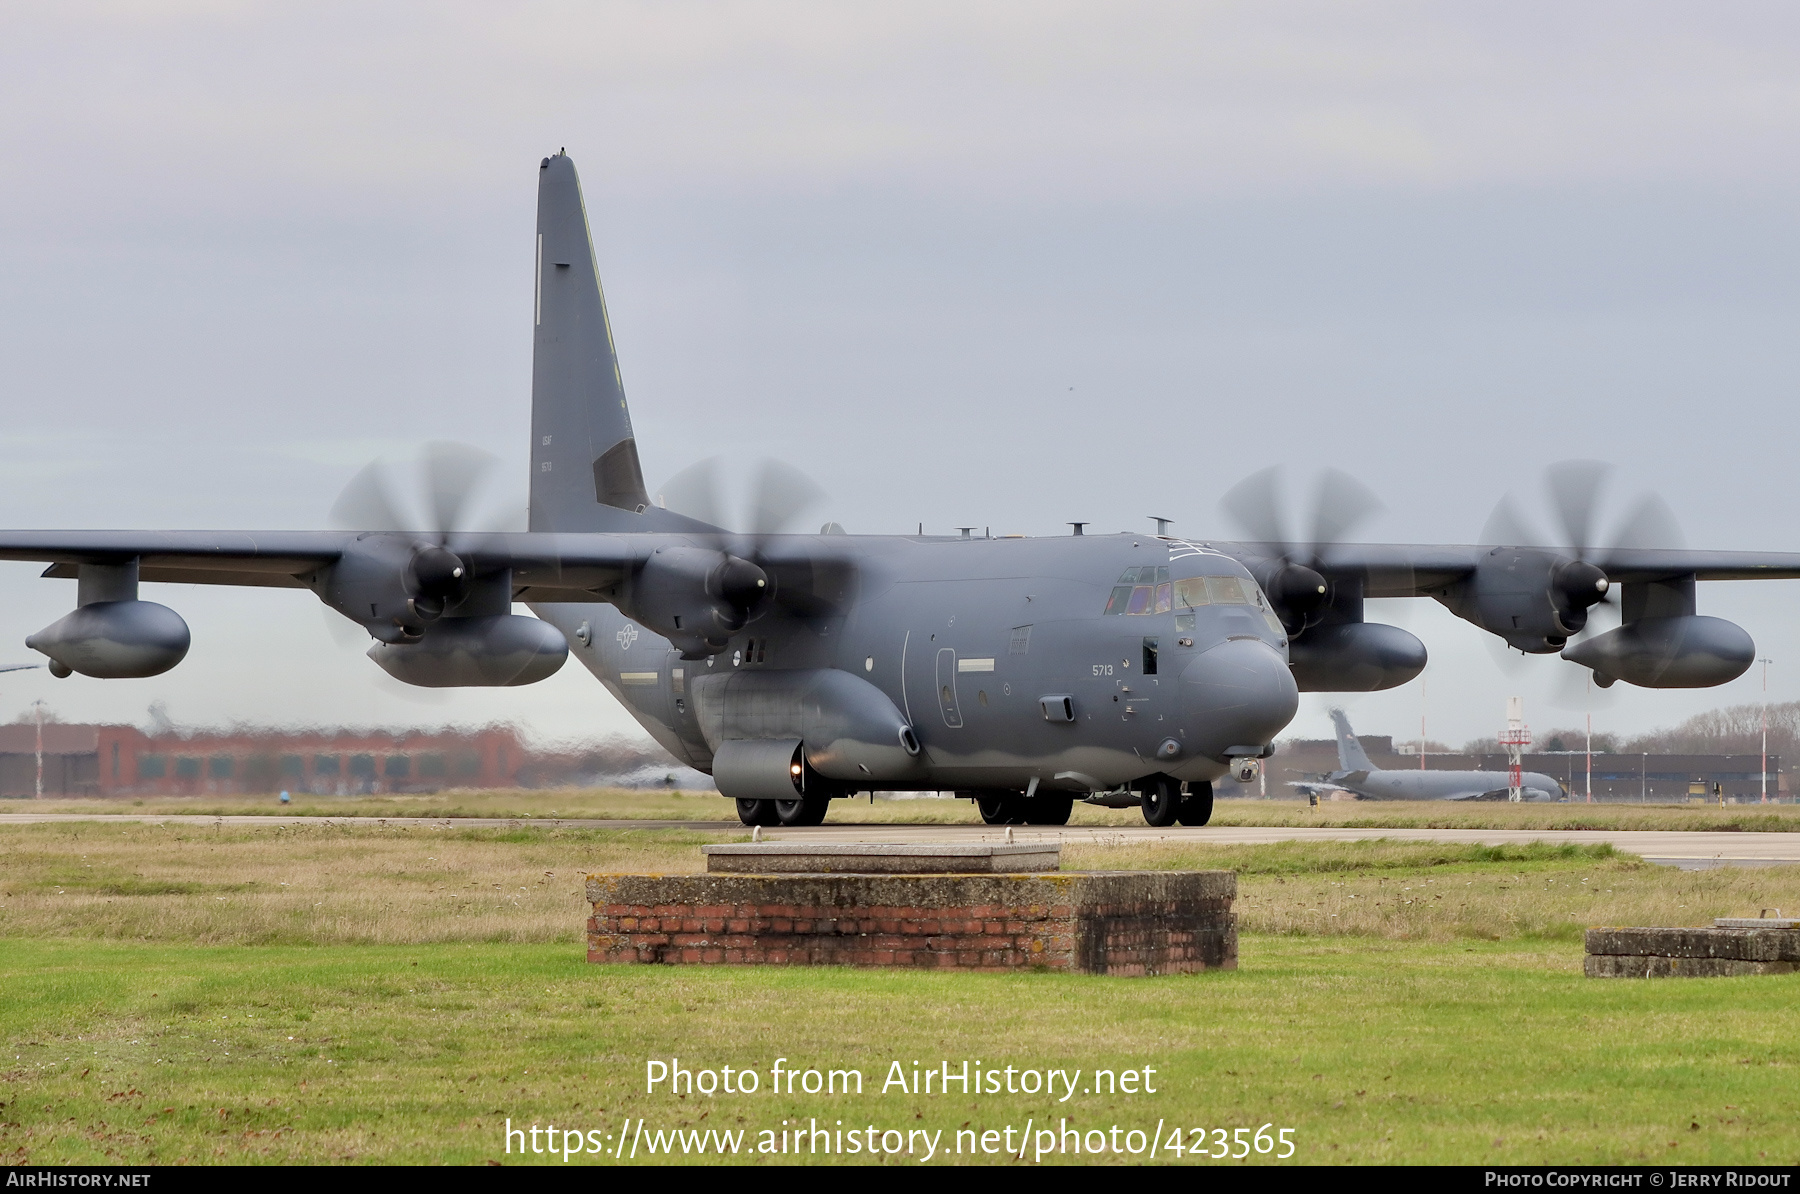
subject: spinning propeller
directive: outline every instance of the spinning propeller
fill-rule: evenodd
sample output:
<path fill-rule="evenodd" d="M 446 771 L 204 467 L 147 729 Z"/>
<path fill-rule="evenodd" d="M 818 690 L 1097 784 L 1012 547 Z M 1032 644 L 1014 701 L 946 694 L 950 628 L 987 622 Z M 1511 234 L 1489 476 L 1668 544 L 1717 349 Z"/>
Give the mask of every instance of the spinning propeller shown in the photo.
<path fill-rule="evenodd" d="M 415 549 L 407 563 L 404 583 L 418 621 L 429 624 L 469 594 L 472 579 L 465 540 L 476 533 L 506 529 L 493 492 L 499 459 L 477 447 L 436 440 L 424 445 L 416 457 L 383 457 L 362 468 L 342 490 L 330 513 L 333 524 L 345 530 L 407 533 L 415 539 Z"/>
<path fill-rule="evenodd" d="M 1239 482 L 1221 498 L 1221 507 L 1266 553 L 1274 565 L 1258 577 L 1291 636 L 1318 622 L 1321 610 L 1332 596 L 1332 587 L 1323 572 L 1329 569 L 1331 549 L 1356 528 L 1385 508 L 1367 486 L 1341 470 L 1328 469 L 1321 475 L 1307 524 L 1296 531 L 1286 514 L 1283 492 L 1286 487 L 1280 466 L 1270 466 Z"/>
<path fill-rule="evenodd" d="M 824 501 L 825 493 L 798 469 L 773 459 L 759 461 L 749 486 L 741 493 L 741 502 L 728 509 L 721 495 L 731 489 L 724 458 L 712 456 L 687 467 L 666 482 L 658 495 L 665 508 L 720 528 L 736 530 L 760 539 L 794 530 L 800 516 Z"/>
<path fill-rule="evenodd" d="M 1569 631 L 1571 646 L 1617 627 L 1620 619 L 1617 587 L 1607 577 L 1607 562 L 1616 549 L 1680 548 L 1683 538 L 1672 510 L 1655 494 L 1643 494 L 1615 517 L 1606 518 L 1611 466 L 1591 459 L 1558 462 L 1546 467 L 1542 495 L 1552 531 L 1548 535 L 1523 514 L 1513 494 L 1502 497 L 1484 527 L 1481 543 L 1511 547 L 1544 548 L 1557 559 L 1549 568 L 1549 595 L 1559 622 Z M 1594 687 L 1587 669 L 1558 668 L 1551 703 L 1569 709 L 1595 708 L 1610 680 Z M 1522 671 L 1523 655 L 1512 652 L 1499 640 L 1489 639 L 1490 650 L 1504 669 L 1515 675 Z"/>

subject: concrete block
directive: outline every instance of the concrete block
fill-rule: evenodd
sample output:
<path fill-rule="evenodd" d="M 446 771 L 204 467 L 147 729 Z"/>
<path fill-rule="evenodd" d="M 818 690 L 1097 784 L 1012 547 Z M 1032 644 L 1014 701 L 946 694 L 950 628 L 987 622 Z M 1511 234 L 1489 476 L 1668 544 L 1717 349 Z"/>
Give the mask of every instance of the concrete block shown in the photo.
<path fill-rule="evenodd" d="M 1800 966 L 1792 962 L 1770 961 L 1749 961 L 1740 959 L 1613 955 L 1587 955 L 1584 964 L 1584 972 L 1588 977 L 1607 978 L 1712 977 L 1794 973 Z"/>
<path fill-rule="evenodd" d="M 1696 977 L 1791 973 L 1800 968 L 1800 929 L 1753 927 L 1604 927 L 1586 931 L 1584 972 L 1590 977 Z"/>

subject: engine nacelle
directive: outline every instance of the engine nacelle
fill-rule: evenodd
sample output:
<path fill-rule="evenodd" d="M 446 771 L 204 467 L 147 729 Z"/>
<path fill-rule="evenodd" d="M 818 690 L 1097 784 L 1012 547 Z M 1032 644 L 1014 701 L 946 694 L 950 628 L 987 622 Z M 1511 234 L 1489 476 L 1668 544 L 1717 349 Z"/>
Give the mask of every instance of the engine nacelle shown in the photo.
<path fill-rule="evenodd" d="M 1606 687 L 1616 679 L 1647 688 L 1694 688 L 1721 685 L 1743 674 L 1755 660 L 1756 646 L 1746 631 L 1731 622 L 1715 617 L 1692 615 L 1643 618 L 1564 650 L 1561 657 L 1594 670 L 1596 682 Z"/>
<path fill-rule="evenodd" d="M 1541 654 L 1559 651 L 1571 636 L 1585 628 L 1590 608 L 1605 598 L 1610 586 L 1605 573 L 1593 564 L 1539 549 L 1503 547 L 1490 550 L 1480 561 L 1473 575 L 1435 595 L 1452 613 L 1500 637 L 1520 652 Z"/>
<path fill-rule="evenodd" d="M 1417 637 L 1399 627 L 1376 623 L 1355 622 L 1313 627 L 1288 645 L 1290 666 L 1300 691 L 1374 691 L 1396 687 L 1410 681 L 1422 672 L 1428 659 L 1426 647 Z"/>
<path fill-rule="evenodd" d="M 560 669 L 568 654 L 567 642 L 557 628 L 536 618 L 510 614 L 481 617 L 450 617 L 433 622 L 417 642 L 395 644 L 376 642 L 366 652 L 388 674 L 405 683 L 422 687 L 519 686 L 543 680 Z"/>
<path fill-rule="evenodd" d="M 192 644 L 189 628 L 175 611 L 156 603 L 134 599 L 94 602 L 84 605 L 24 641 L 27 647 L 50 657 L 52 673 L 64 677 L 74 671 L 95 678 L 143 678 L 164 673 L 180 663 Z"/>
<path fill-rule="evenodd" d="M 617 605 L 628 616 L 668 639 L 688 658 L 699 658 L 723 651 L 732 634 L 743 627 L 752 609 L 771 591 L 768 575 L 755 563 L 720 551 L 672 545 L 654 550 L 636 574 L 626 581 Z"/>

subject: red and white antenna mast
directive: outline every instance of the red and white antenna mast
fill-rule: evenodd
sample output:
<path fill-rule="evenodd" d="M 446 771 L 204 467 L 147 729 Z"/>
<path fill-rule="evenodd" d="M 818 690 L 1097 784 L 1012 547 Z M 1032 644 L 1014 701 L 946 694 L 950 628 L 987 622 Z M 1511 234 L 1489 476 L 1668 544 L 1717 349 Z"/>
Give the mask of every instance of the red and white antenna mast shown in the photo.
<path fill-rule="evenodd" d="M 1523 720 L 1522 697 L 1514 696 L 1508 698 L 1508 726 L 1498 740 L 1506 748 L 1508 756 L 1508 801 L 1516 803 L 1522 801 L 1522 755 L 1525 747 L 1531 743 L 1531 735 Z"/>

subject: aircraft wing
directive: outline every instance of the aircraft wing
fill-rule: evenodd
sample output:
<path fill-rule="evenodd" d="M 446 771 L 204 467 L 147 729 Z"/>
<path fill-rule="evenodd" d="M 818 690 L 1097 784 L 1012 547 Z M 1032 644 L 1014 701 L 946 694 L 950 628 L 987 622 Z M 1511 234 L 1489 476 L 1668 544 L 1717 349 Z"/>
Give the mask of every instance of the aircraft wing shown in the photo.
<path fill-rule="evenodd" d="M 1494 549 L 1490 546 L 1462 545 L 1338 544 L 1323 548 L 1317 563 L 1323 572 L 1362 576 L 1367 597 L 1426 596 L 1473 575 L 1480 560 Z M 1592 561 L 1615 583 L 1634 583 L 1688 575 L 1707 580 L 1800 579 L 1800 553 L 1615 548 L 1596 554 Z M 1247 542 L 1229 545 L 1233 553 L 1278 560 L 1289 549 L 1283 544 Z"/>
<path fill-rule="evenodd" d="M 1509 795 L 1509 789 L 1505 787 L 1495 789 L 1470 790 L 1436 797 L 1438 799 L 1456 801 L 1469 801 L 1489 799 L 1506 800 Z"/>
<path fill-rule="evenodd" d="M 74 578 L 79 564 L 116 562 L 134 557 L 140 560 L 140 581 L 271 587 L 308 588 L 308 576 L 335 562 L 364 535 L 347 531 L 0 531 L 0 560 L 46 562 L 46 576 Z M 457 535 L 454 547 L 478 573 L 511 567 L 517 600 L 591 601 L 652 549 L 643 536 L 521 532 Z"/>
<path fill-rule="evenodd" d="M 1303 793 L 1322 796 L 1334 792 L 1350 790 L 1341 785 L 1323 782 L 1303 781 L 1287 781 L 1287 785 Z"/>

